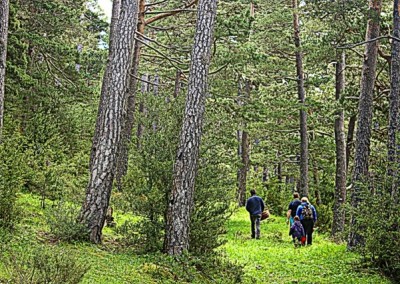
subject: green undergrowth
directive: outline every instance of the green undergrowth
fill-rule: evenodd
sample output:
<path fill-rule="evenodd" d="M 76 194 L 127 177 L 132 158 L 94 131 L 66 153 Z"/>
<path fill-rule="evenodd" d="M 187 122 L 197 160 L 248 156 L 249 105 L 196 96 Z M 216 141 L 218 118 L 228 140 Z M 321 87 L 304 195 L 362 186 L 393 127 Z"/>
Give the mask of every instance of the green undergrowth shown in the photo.
<path fill-rule="evenodd" d="M 137 254 L 133 248 L 123 246 L 113 229 L 107 228 L 104 234 L 104 241 L 102 245 L 94 245 L 84 242 L 62 242 L 52 237 L 46 219 L 46 212 L 52 209 L 52 203 L 48 202 L 46 209 L 41 209 L 39 196 L 23 194 L 18 197 L 18 203 L 22 209 L 20 221 L 11 238 L 1 231 L 0 283 L 53 283 L 36 281 L 26 282 L 25 277 L 30 276 L 33 270 L 38 279 L 44 275 L 50 278 L 69 279 L 66 271 L 73 269 L 84 275 L 80 278 L 80 274 L 62 283 L 78 283 L 76 279 L 80 279 L 79 283 L 104 283 L 108 284 L 137 283 L 149 284 L 156 283 L 357 283 L 391 283 L 377 274 L 362 270 L 356 254 L 347 252 L 344 245 L 337 245 L 316 231 L 313 246 L 297 248 L 293 247 L 284 218 L 273 216 L 262 224 L 262 235 L 260 240 L 251 239 L 249 230 L 250 226 L 248 215 L 242 207 L 230 219 L 228 223 L 227 243 L 214 255 L 198 257 L 190 255 L 179 257 L 170 257 L 161 253 Z M 115 210 L 115 219 L 117 226 L 129 219 L 134 221 L 135 217 Z M 68 256 L 64 261 L 60 255 Z M 31 269 L 37 265 L 36 271 Z M 19 282 L 14 279 L 24 279 Z M 47 262 L 42 259 L 52 260 Z"/>
<path fill-rule="evenodd" d="M 241 208 L 229 221 L 228 243 L 223 247 L 229 258 L 245 266 L 244 283 L 390 283 L 388 280 L 377 274 L 362 270 L 357 254 L 346 251 L 345 244 L 338 245 L 332 242 L 325 236 L 316 231 L 313 235 L 313 245 L 298 248 L 294 247 L 288 234 L 289 229 L 284 218 L 273 216 L 269 219 L 261 222 L 261 238 L 257 240 L 250 238 L 250 221 L 245 210 Z"/>

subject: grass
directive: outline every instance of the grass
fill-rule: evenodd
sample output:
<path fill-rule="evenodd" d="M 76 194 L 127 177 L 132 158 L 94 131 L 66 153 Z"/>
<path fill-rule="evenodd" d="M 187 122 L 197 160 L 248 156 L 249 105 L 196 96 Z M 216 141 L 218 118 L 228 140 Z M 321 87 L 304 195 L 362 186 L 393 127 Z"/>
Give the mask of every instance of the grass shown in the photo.
<path fill-rule="evenodd" d="M 313 234 L 313 246 L 295 248 L 291 242 L 291 238 L 288 234 L 289 230 L 284 218 L 273 216 L 266 221 L 262 221 L 261 228 L 261 239 L 257 240 L 250 238 L 250 221 L 247 212 L 241 208 L 231 219 L 228 224 L 228 242 L 224 248 L 229 258 L 245 266 L 245 283 L 391 283 L 379 275 L 357 271 L 356 261 L 360 258 L 354 253 L 347 252 L 344 244 L 339 245 L 332 242 L 317 232 Z"/>
<path fill-rule="evenodd" d="M 60 248 L 75 253 L 80 263 L 90 264 L 90 269 L 85 275 L 81 283 L 104 283 L 108 284 L 137 283 L 145 284 L 162 283 L 239 283 L 226 276 L 238 272 L 242 266 L 244 273 L 241 283 L 391 283 L 386 279 L 378 274 L 360 270 L 356 264 L 358 259 L 357 254 L 347 252 L 344 245 L 336 244 L 317 232 L 314 235 L 313 245 L 308 247 L 294 248 L 288 233 L 288 228 L 283 218 L 274 216 L 267 220 L 262 222 L 260 240 L 250 239 L 250 222 L 247 212 L 242 208 L 235 213 L 228 222 L 227 244 L 220 248 L 220 252 L 226 256 L 228 260 L 237 266 L 229 266 L 219 267 L 214 260 L 210 259 L 203 261 L 196 258 L 185 257 L 181 259 L 175 259 L 159 253 L 140 255 L 126 249 L 121 249 L 113 230 L 107 229 L 104 235 L 104 244 L 98 246 L 87 243 L 56 243 L 50 242 L 45 233 L 48 228 L 46 224 L 44 211 L 40 207 L 39 197 L 32 195 L 24 194 L 19 197 L 19 205 L 23 208 L 20 223 L 12 242 L 6 245 L 14 247 L 21 254 L 28 253 L 28 247 L 36 244 Z M 11 275 L 10 269 L 6 270 L 6 262 L 2 261 L 0 253 L 0 283 Z M 116 212 L 116 222 L 121 225 L 124 220 L 132 217 Z M 222 269 L 221 273 L 214 272 Z M 47 210 L 52 210 L 50 205 Z"/>

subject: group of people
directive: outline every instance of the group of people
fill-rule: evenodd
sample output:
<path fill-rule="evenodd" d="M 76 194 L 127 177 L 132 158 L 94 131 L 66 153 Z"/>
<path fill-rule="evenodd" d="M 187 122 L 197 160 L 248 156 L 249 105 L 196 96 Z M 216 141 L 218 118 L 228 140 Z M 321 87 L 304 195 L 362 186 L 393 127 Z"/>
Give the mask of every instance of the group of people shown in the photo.
<path fill-rule="evenodd" d="M 317 213 L 315 207 L 311 205 L 307 197 L 302 197 L 300 201 L 300 195 L 296 192 L 293 193 L 293 198 L 288 207 L 286 224 L 290 224 L 289 236 L 291 235 L 295 246 L 304 245 L 312 245 L 312 235 L 314 230 L 314 226 L 317 220 Z M 251 227 L 251 238 L 260 239 L 260 227 L 261 215 L 265 208 L 265 204 L 262 198 L 256 195 L 256 192 L 253 188 L 250 192 L 251 196 L 246 203 L 246 210 L 250 213 Z"/>

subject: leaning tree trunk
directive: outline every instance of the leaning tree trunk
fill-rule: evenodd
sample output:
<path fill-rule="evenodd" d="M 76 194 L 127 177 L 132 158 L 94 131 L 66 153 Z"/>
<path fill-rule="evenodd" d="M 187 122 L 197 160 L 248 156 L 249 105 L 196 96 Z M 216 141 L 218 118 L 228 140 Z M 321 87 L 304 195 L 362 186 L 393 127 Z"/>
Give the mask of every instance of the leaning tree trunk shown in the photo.
<path fill-rule="evenodd" d="M 137 0 L 121 0 L 121 8 L 118 23 L 118 31 L 113 35 L 112 42 L 112 54 L 106 70 L 108 79 L 102 84 L 108 84 L 102 88 L 102 111 L 102 120 L 99 124 L 94 135 L 98 139 L 94 141 L 93 150 L 93 156 L 90 168 L 90 178 L 86 193 L 86 198 L 81 210 L 80 221 L 86 225 L 90 234 L 90 240 L 95 243 L 100 243 L 102 231 L 109 203 L 116 167 L 118 148 L 120 144 L 122 127 L 124 116 L 124 110 L 126 103 L 126 91 L 128 87 L 128 80 L 134 44 L 134 33 L 137 21 Z"/>
<path fill-rule="evenodd" d="M 335 198 L 333 211 L 332 236 L 335 236 L 344 230 L 345 220 L 345 212 L 344 207 L 346 200 L 346 146 L 344 126 L 344 111 L 342 107 L 336 112 L 335 125 L 335 133 L 336 155 L 336 166 L 335 189 Z M 343 52 L 337 55 L 336 70 L 336 92 L 335 97 L 336 101 L 341 101 L 345 87 L 345 53 Z"/>
<path fill-rule="evenodd" d="M 101 124 L 104 122 L 103 111 L 105 108 L 104 106 L 105 96 L 107 93 L 107 89 L 109 85 L 108 82 L 110 74 L 106 71 L 103 76 L 99 107 L 98 108 L 98 112 L 96 120 L 95 132 L 92 143 L 93 146 L 97 145 L 99 137 Z M 113 39 L 114 39 L 117 32 L 117 28 L 118 20 L 120 13 L 121 4 L 121 0 L 114 0 L 112 8 L 112 14 L 110 26 L 109 45 L 108 56 L 107 61 L 109 65 L 112 60 L 112 58 L 114 51 Z M 91 150 L 90 161 L 90 168 L 92 168 L 92 164 L 96 153 L 96 148 L 93 147 Z"/>
<path fill-rule="evenodd" d="M 355 213 L 361 200 L 361 183 L 366 181 L 368 176 L 368 162 L 370 151 L 370 146 L 371 128 L 373 112 L 373 92 L 375 84 L 378 45 L 378 41 L 374 40 L 379 36 L 380 30 L 379 21 L 381 9 L 381 0 L 370 0 L 369 5 L 370 12 L 367 27 L 366 42 L 364 58 L 361 81 L 361 86 L 358 110 L 359 115 L 356 136 L 356 141 L 354 165 L 354 170 L 352 179 L 353 187 L 353 191 L 351 195 L 351 204 Z M 348 247 L 351 248 L 362 244 L 363 240 L 356 227 L 360 227 L 357 221 L 356 214 L 352 213 L 351 226 L 348 243 Z"/>
<path fill-rule="evenodd" d="M 301 49 L 300 32 L 298 10 L 298 5 L 297 0 L 292 0 L 293 16 L 294 36 L 296 63 L 297 85 L 298 94 L 298 98 L 300 105 L 300 135 L 301 139 L 300 148 L 300 192 L 302 196 L 308 196 L 308 145 L 307 122 L 307 113 L 305 109 L 306 105 L 305 102 L 305 98 L 304 77 L 302 59 L 303 55 Z"/>
<path fill-rule="evenodd" d="M 1 0 L 0 3 L 0 140 L 3 127 L 4 105 L 5 81 L 6 61 L 7 49 L 8 29 L 9 7 L 9 0 Z"/>
<path fill-rule="evenodd" d="M 392 41 L 391 62 L 391 87 L 389 99 L 389 115 L 388 138 L 388 163 L 387 174 L 389 181 L 389 188 L 390 194 L 394 197 L 398 191 L 398 178 L 394 178 L 398 176 L 398 162 L 395 156 L 399 155 L 399 150 L 396 151 L 398 144 L 395 138 L 399 139 L 398 136 L 399 126 L 398 121 L 399 117 L 398 112 L 399 105 L 400 79 L 400 43 L 397 39 Z M 400 37 L 400 29 L 399 0 L 394 0 L 393 13 L 393 37 L 398 38 Z"/>
<path fill-rule="evenodd" d="M 203 121 L 203 116 L 205 108 L 205 99 L 207 92 L 207 84 L 211 53 L 211 48 L 213 35 L 213 31 L 216 19 L 217 0 L 200 0 L 198 5 L 196 29 L 191 61 L 189 77 L 188 92 L 183 123 L 180 136 L 180 141 L 174 166 L 173 188 L 170 195 L 167 214 L 166 227 L 166 233 L 164 247 L 165 251 L 171 255 L 180 255 L 184 251 L 189 249 L 189 240 L 190 218 L 193 206 L 195 179 L 197 172 L 197 168 Z"/>

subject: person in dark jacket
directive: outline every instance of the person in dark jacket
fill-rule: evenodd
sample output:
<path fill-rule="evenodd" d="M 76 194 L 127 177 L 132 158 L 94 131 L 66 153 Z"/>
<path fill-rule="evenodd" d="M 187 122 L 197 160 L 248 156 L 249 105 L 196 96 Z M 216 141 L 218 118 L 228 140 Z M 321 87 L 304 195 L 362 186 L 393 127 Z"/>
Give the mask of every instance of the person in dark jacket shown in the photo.
<path fill-rule="evenodd" d="M 312 238 L 313 230 L 315 223 L 317 220 L 317 213 L 313 205 L 310 204 L 308 198 L 303 196 L 301 200 L 301 204 L 297 209 L 296 215 L 300 217 L 300 220 L 302 224 L 306 234 L 307 240 L 307 245 L 312 245 Z"/>
<path fill-rule="evenodd" d="M 254 238 L 259 239 L 260 237 L 260 227 L 261 215 L 264 210 L 265 206 L 264 202 L 262 198 L 256 195 L 256 191 L 253 189 L 249 192 L 251 193 L 251 197 L 247 200 L 246 205 L 246 209 L 249 213 L 250 214 L 251 226 L 251 237 Z"/>
<path fill-rule="evenodd" d="M 290 226 L 292 226 L 294 221 L 294 217 L 296 216 L 297 209 L 301 202 L 299 198 L 299 193 L 295 192 L 293 194 L 293 198 L 294 198 L 290 203 L 288 207 L 287 215 L 287 219 L 286 223 L 289 223 L 290 221 Z"/>
<path fill-rule="evenodd" d="M 291 235 L 293 239 L 294 246 L 296 247 L 300 245 L 303 245 L 302 240 L 303 236 L 305 239 L 305 232 L 300 220 L 299 216 L 296 215 L 294 218 L 294 221 L 290 229 L 289 235 Z"/>

